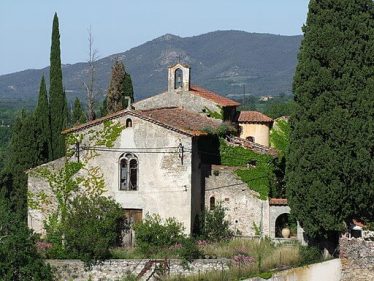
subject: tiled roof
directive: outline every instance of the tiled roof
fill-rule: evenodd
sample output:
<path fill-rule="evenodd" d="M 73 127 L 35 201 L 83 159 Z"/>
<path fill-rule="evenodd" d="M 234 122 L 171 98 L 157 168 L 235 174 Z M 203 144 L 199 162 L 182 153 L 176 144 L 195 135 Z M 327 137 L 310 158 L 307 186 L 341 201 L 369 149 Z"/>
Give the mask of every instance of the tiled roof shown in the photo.
<path fill-rule="evenodd" d="M 147 110 L 122 110 L 104 117 L 63 131 L 63 134 L 66 134 L 82 130 L 99 124 L 107 120 L 111 120 L 126 115 L 131 115 L 150 122 L 157 124 L 161 126 L 180 133 L 192 136 L 204 135 L 206 134 L 205 129 L 210 128 L 217 128 L 220 126 L 221 122 L 181 108 L 173 107 L 167 107 L 163 108 L 159 108 Z"/>
<path fill-rule="evenodd" d="M 238 122 L 246 122 L 265 123 L 273 123 L 273 119 L 272 119 L 264 114 L 256 111 L 241 111 L 238 118 Z"/>
<path fill-rule="evenodd" d="M 288 204 L 288 200 L 284 198 L 270 198 L 269 203 L 269 205 L 286 205 Z"/>
<path fill-rule="evenodd" d="M 194 94 L 200 96 L 204 98 L 212 101 L 219 105 L 225 107 L 238 106 L 241 104 L 237 102 L 228 98 L 222 96 L 216 93 L 195 85 L 191 85 L 190 87 L 190 91 Z"/>
<path fill-rule="evenodd" d="M 161 123 L 190 133 L 194 135 L 205 134 L 204 130 L 208 128 L 216 128 L 220 126 L 221 122 L 207 117 L 178 107 L 172 108 L 159 108 L 141 111 L 141 114 L 150 118 L 156 120 Z"/>

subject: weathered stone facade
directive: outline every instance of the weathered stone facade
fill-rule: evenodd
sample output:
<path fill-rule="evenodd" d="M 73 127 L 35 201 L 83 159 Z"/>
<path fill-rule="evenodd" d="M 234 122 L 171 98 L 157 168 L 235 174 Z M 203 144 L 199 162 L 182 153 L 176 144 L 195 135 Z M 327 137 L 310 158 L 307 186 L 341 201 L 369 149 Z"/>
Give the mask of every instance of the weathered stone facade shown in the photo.
<path fill-rule="evenodd" d="M 259 194 L 249 189 L 247 185 L 236 176 L 234 172 L 236 168 L 232 167 L 213 165 L 211 168 L 210 174 L 205 180 L 205 204 L 207 209 L 211 209 L 211 201 L 216 203 L 221 202 L 226 209 L 226 216 L 234 233 L 244 236 L 269 235 L 269 206 L 267 201 L 261 200 L 258 198 Z M 255 228 L 258 227 L 262 233 L 256 233 Z"/>
<path fill-rule="evenodd" d="M 200 180 L 194 178 L 200 178 L 199 169 L 200 161 L 196 149 L 195 139 L 190 135 L 175 131 L 153 122 L 137 117 L 130 111 L 118 117 L 112 122 L 118 122 L 124 127 L 131 118 L 131 127 L 124 128 L 117 139 L 113 142 L 113 147 L 97 146 L 96 141 L 92 136 L 102 132 L 104 124 L 100 122 L 89 127 L 73 132 L 80 140 L 80 161 L 86 165 L 80 172 L 80 176 L 86 176 L 90 169 L 96 169 L 97 173 L 103 177 L 106 189 L 105 195 L 114 198 L 124 209 L 139 210 L 143 217 L 147 214 L 158 214 L 163 218 L 174 217 L 184 225 L 187 235 L 191 232 L 196 215 L 200 213 L 201 209 L 202 188 Z M 129 152 L 136 158 L 138 163 L 137 182 L 137 190 L 120 190 L 120 159 Z M 44 207 L 29 210 L 29 226 L 39 233 L 43 233 L 43 222 L 47 217 L 50 209 Z M 35 176 L 29 173 L 28 188 L 29 192 L 36 194 L 41 191 L 50 194 L 50 186 L 46 180 Z M 55 162 L 50 162 L 42 167 L 53 167 Z M 186 152 L 179 152 L 181 146 Z M 65 163 L 62 158 L 58 163 Z M 48 201 L 53 201 L 53 195 Z"/>
<path fill-rule="evenodd" d="M 365 281 L 374 280 L 374 241 L 366 241 L 362 239 L 354 239 L 356 238 L 349 239 L 344 237 L 339 240 L 340 250 L 340 257 L 342 265 L 342 281 L 352 281 L 350 280 Z"/>
<path fill-rule="evenodd" d="M 115 281 L 120 280 L 129 274 L 138 275 L 149 260 L 109 260 L 100 265 L 94 266 L 90 270 L 86 271 L 83 262 L 76 260 L 48 260 L 47 262 L 55 269 L 56 281 L 64 281 L 68 280 L 83 281 L 91 280 L 94 281 Z M 215 259 L 213 260 L 195 260 L 191 263 L 185 264 L 180 260 L 167 260 L 170 270 L 169 275 L 192 275 L 217 270 L 227 270 L 231 262 L 230 260 L 224 259 Z M 146 272 L 141 280 L 147 280 L 153 269 L 152 267 L 150 270 Z"/>

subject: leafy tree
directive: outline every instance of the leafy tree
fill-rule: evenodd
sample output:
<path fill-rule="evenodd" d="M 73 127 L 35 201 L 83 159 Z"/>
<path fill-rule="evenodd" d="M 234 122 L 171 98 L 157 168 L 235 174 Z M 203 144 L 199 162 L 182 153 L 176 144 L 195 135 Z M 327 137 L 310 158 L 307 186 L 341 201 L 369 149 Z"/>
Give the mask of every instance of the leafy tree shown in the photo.
<path fill-rule="evenodd" d="M 139 223 L 135 225 L 134 229 L 136 234 L 136 240 L 137 246 L 142 253 L 148 254 L 152 251 L 159 249 L 166 246 L 172 246 L 180 242 L 184 237 L 183 230 L 185 229 L 181 223 L 177 222 L 175 218 L 169 218 L 163 221 L 159 215 L 151 215 L 147 214 L 145 218 Z"/>
<path fill-rule="evenodd" d="M 38 152 L 37 150 L 39 161 L 40 159 L 40 164 L 44 163 L 52 159 L 51 142 L 51 136 L 50 117 L 48 99 L 46 86 L 45 82 L 44 75 L 43 75 L 41 80 L 38 101 L 34 114 L 37 132 L 38 133 L 37 138 Z"/>
<path fill-rule="evenodd" d="M 63 88 L 62 75 L 60 51 L 60 41 L 59 24 L 57 14 L 55 13 L 53 21 L 52 34 L 52 38 L 50 58 L 50 88 L 49 92 L 50 96 L 51 128 L 52 159 L 56 159 L 61 157 L 64 155 L 65 149 L 64 138 L 61 132 L 67 125 L 67 109 L 66 100 Z"/>
<path fill-rule="evenodd" d="M 25 280 L 36 281 L 46 281 L 53 280 L 53 276 L 50 267 L 44 264 L 43 260 L 37 252 L 35 244 L 36 238 L 27 227 L 26 221 L 11 209 L 7 201 L 2 194 L 0 197 L 0 238 L 0 279 L 6 281 L 21 281 Z"/>
<path fill-rule="evenodd" d="M 115 245 L 118 235 L 119 224 L 123 214 L 123 212 L 119 204 L 108 198 L 101 196 L 88 197 L 86 196 L 77 196 L 72 202 L 68 212 L 64 227 L 65 227 L 66 250 L 74 257 L 82 260 L 89 266 L 97 261 L 103 260 L 110 257 L 109 248 Z"/>
<path fill-rule="evenodd" d="M 374 210 L 374 86 L 374 9 L 372 0 L 312 0 L 309 5 L 309 11 L 306 24 L 303 28 L 304 36 L 298 59 L 298 64 L 294 80 L 294 89 L 296 108 L 291 120 L 290 151 L 287 160 L 287 191 L 290 206 L 294 215 L 300 222 L 309 236 L 317 238 L 329 237 L 334 239 L 344 226 L 343 222 L 348 222 L 355 217 L 373 220 Z"/>
<path fill-rule="evenodd" d="M 74 102 L 72 114 L 72 118 L 71 122 L 73 125 L 85 123 L 87 120 L 85 114 L 83 110 L 79 99 L 77 97 Z"/>
<path fill-rule="evenodd" d="M 107 104 L 107 113 L 112 113 L 123 109 L 127 107 L 127 101 L 126 97 L 130 97 L 132 102 L 134 100 L 133 95 L 133 90 L 131 78 L 129 74 L 125 70 L 124 64 L 118 59 L 117 59 L 112 67 L 112 73 L 111 80 L 107 95 L 105 100 L 104 100 Z"/>
<path fill-rule="evenodd" d="M 107 107 L 107 97 L 105 97 L 103 101 L 102 106 L 100 108 L 100 116 L 103 117 L 107 115 L 108 114 Z"/>
<path fill-rule="evenodd" d="M 220 202 L 218 203 L 213 210 L 205 210 L 205 211 L 202 217 L 201 223 L 201 227 L 200 231 L 201 233 L 200 238 L 210 241 L 220 241 L 230 239 L 234 234 L 229 228 L 229 222 L 225 218 L 225 209 Z"/>

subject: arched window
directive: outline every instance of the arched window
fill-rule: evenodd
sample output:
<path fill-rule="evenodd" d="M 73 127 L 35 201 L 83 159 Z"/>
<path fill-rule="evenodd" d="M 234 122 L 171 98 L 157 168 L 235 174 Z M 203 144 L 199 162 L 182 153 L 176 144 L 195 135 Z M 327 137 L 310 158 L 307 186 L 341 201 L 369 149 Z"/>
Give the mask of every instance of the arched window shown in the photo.
<path fill-rule="evenodd" d="M 131 127 L 132 127 L 132 121 L 129 117 L 126 121 L 126 128 Z"/>
<path fill-rule="evenodd" d="M 183 71 L 179 68 L 175 70 L 175 75 L 174 79 L 175 83 L 174 88 L 177 89 L 181 88 L 183 84 Z"/>
<path fill-rule="evenodd" d="M 213 196 L 211 197 L 210 198 L 210 210 L 214 210 L 215 208 L 215 197 Z"/>
<path fill-rule="evenodd" d="M 123 155 L 120 157 L 119 165 L 120 171 L 120 185 L 119 189 L 129 191 L 138 189 L 138 161 L 137 157 L 133 154 L 132 153 L 128 153 Z"/>

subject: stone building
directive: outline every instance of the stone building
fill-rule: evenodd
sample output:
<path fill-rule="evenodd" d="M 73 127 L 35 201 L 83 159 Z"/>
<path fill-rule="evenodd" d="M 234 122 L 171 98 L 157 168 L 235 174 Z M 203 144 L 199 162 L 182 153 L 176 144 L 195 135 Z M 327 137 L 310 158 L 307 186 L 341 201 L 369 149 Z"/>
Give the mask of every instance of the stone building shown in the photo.
<path fill-rule="evenodd" d="M 240 138 L 244 139 L 249 140 L 264 146 L 269 147 L 270 143 L 270 130 L 273 124 L 273 120 L 269 117 L 259 112 L 255 111 L 241 111 L 238 118 L 238 122 L 240 130 Z"/>
<path fill-rule="evenodd" d="M 110 196 L 122 206 L 126 218 L 131 222 L 139 221 L 147 214 L 159 214 L 161 218 L 174 217 L 184 225 L 186 234 L 193 232 L 196 218 L 205 208 L 212 209 L 220 200 L 227 209 L 227 217 L 235 233 L 245 236 L 265 235 L 273 236 L 276 216 L 282 215 L 273 212 L 268 200 L 260 200 L 259 195 L 251 189 L 235 175 L 234 168 L 220 166 L 202 153 L 201 147 L 212 149 L 213 154 L 220 153 L 211 146 L 212 138 L 206 131 L 218 129 L 224 121 L 242 127 L 241 138 L 253 137 L 252 141 L 257 142 L 264 146 L 269 146 L 269 131 L 273 121 L 263 114 L 252 112 L 237 113 L 239 103 L 190 83 L 190 69 L 187 65 L 177 64 L 168 68 L 168 91 L 137 102 L 126 109 L 64 131 L 68 144 L 68 156 L 37 167 L 30 171 L 28 181 L 29 203 L 28 220 L 29 227 L 38 233 L 44 233 L 43 223 L 58 207 L 55 192 L 50 178 L 43 177 L 38 171 L 47 170 L 49 174 L 58 173 L 70 163 L 81 163 L 82 167 L 74 177 L 93 179 L 96 184 L 102 186 L 103 195 Z M 81 180 L 79 192 L 92 192 L 93 187 Z"/>

